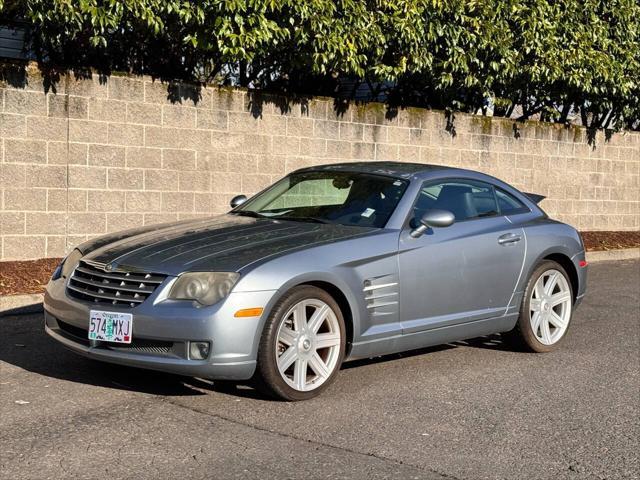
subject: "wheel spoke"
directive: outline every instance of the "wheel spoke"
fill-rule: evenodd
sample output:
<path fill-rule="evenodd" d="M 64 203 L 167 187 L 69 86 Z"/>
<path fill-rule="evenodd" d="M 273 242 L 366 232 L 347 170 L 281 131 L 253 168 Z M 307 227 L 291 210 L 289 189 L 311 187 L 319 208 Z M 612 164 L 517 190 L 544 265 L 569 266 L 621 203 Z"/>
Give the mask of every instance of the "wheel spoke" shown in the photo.
<path fill-rule="evenodd" d="M 547 296 L 551 295 L 557 283 L 559 277 L 559 273 L 555 271 L 553 271 L 549 276 L 549 277 L 544 287 L 544 292 Z"/>
<path fill-rule="evenodd" d="M 544 316 L 541 320 L 540 325 L 540 331 L 542 340 L 542 344 L 543 343 L 547 345 L 551 344 L 551 336 L 548 318 L 548 316 Z"/>
<path fill-rule="evenodd" d="M 543 277 L 540 277 L 537 281 L 534 286 L 534 292 L 535 299 L 541 300 L 540 299 L 542 298 L 544 289 Z"/>
<path fill-rule="evenodd" d="M 567 325 L 566 321 L 561 317 L 554 311 L 551 311 L 549 316 L 548 317 L 549 322 L 559 329 L 564 329 Z"/>
<path fill-rule="evenodd" d="M 530 302 L 530 310 L 536 312 L 542 311 L 541 310 L 541 300 L 532 298 Z"/>
<path fill-rule="evenodd" d="M 538 311 L 536 311 L 532 317 L 531 321 L 532 329 L 535 335 L 537 336 L 540 325 L 540 324 L 542 317 L 542 313 Z"/>
<path fill-rule="evenodd" d="M 330 347 L 334 346 L 339 345 L 340 341 L 340 333 L 324 333 L 316 335 L 315 347 L 318 349 Z"/>
<path fill-rule="evenodd" d="M 307 366 L 307 359 L 298 358 L 295 363 L 294 368 L 294 373 L 293 380 L 295 385 L 298 390 L 304 390 L 306 386 Z"/>
<path fill-rule="evenodd" d="M 569 301 L 571 298 L 570 292 L 562 291 L 558 293 L 551 296 L 550 299 L 551 305 L 554 306 L 564 303 L 567 301 Z"/>
<path fill-rule="evenodd" d="M 298 357 L 297 347 L 291 346 L 284 353 L 278 357 L 277 362 L 279 371 L 283 374 Z"/>
<path fill-rule="evenodd" d="M 311 368 L 319 377 L 324 378 L 328 377 L 331 373 L 325 363 L 320 357 L 317 352 L 314 352 L 309 361 L 309 365 Z"/>
<path fill-rule="evenodd" d="M 308 322 L 308 328 L 311 333 L 315 334 L 319 329 L 324 321 L 329 310 L 329 306 L 325 304 L 318 308 L 317 308 Z"/>
<path fill-rule="evenodd" d="M 283 325 L 279 333 L 278 340 L 288 346 L 294 346 L 296 339 L 296 333 L 285 325 Z"/>
<path fill-rule="evenodd" d="M 295 331 L 299 333 L 306 330 L 307 326 L 306 309 L 306 305 L 304 302 L 300 302 L 295 308 L 293 312 L 294 325 Z"/>

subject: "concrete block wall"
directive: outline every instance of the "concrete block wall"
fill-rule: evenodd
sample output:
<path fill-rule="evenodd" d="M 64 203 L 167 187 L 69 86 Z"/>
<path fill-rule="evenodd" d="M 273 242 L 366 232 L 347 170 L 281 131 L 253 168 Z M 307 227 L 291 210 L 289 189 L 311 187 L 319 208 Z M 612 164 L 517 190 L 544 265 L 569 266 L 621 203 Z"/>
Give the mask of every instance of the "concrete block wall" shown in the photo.
<path fill-rule="evenodd" d="M 335 114 L 332 100 L 319 98 L 293 105 L 285 115 L 273 102 L 260 105 L 247 91 L 211 88 L 202 89 L 198 101 L 191 100 L 189 86 L 174 86 L 171 96 L 166 85 L 148 78 L 120 76 L 77 80 L 72 76 L 63 77 L 53 91 L 47 91 L 38 70 L 31 68 L 25 85 L 0 84 L 0 260 L 25 259 L 60 256 L 89 237 L 140 225 L 218 214 L 228 210 L 229 199 L 237 193 L 252 194 L 296 168 L 317 164 L 347 161 L 394 160 L 450 165 L 480 170 L 499 177 L 521 189 L 547 196 L 541 206 L 552 216 L 584 230 L 638 230 L 640 226 L 640 133 L 615 134 L 608 143 L 599 134 L 595 149 L 588 145 L 585 130 L 531 122 L 519 124 L 515 135 L 513 121 L 455 114 L 455 136 L 448 132 L 444 113 L 417 109 L 402 110 L 389 120 L 383 105 L 350 106 L 344 114 Z"/>

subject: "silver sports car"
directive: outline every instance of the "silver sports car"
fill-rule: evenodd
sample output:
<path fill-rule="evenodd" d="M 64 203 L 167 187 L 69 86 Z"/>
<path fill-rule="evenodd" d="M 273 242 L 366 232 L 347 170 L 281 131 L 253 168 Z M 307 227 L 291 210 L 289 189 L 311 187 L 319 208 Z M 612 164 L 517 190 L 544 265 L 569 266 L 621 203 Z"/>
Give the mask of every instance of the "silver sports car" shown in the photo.
<path fill-rule="evenodd" d="M 319 166 L 296 171 L 251 198 L 234 197 L 230 213 L 213 218 L 144 227 L 98 238 L 78 246 L 59 266 L 48 285 L 44 302 L 47 333 L 71 350 L 96 360 L 212 379 L 241 381 L 251 379 L 271 395 L 288 400 L 302 400 L 317 396 L 335 378 L 343 361 L 382 355 L 499 332 L 533 352 L 553 350 L 566 335 L 574 310 L 585 294 L 587 272 L 584 247 L 576 229 L 551 219 L 536 205 L 542 197 L 521 192 L 493 177 L 467 170 L 411 163 L 371 162 Z"/>

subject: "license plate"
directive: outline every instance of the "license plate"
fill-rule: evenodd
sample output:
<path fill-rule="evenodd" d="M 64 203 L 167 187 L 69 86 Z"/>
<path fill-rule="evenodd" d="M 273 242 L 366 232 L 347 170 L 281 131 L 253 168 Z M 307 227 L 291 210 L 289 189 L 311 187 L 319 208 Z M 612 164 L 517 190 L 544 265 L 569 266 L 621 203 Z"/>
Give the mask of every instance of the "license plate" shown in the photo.
<path fill-rule="evenodd" d="M 90 310 L 90 321 L 88 334 L 88 338 L 92 340 L 130 344 L 132 339 L 132 327 L 133 321 L 132 314 L 115 312 L 98 311 Z"/>

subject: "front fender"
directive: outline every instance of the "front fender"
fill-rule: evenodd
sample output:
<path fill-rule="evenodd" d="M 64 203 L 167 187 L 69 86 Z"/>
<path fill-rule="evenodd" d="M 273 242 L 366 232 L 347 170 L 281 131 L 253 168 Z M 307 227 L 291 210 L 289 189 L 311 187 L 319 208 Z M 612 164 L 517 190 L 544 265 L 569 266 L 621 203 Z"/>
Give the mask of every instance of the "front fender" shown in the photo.
<path fill-rule="evenodd" d="M 324 282 L 330 284 L 342 293 L 349 305 L 352 321 L 353 341 L 356 342 L 371 325 L 371 318 L 367 312 L 365 296 L 363 289 L 367 279 L 376 279 L 388 277 L 397 279 L 398 274 L 397 253 L 398 231 L 382 230 L 366 238 L 355 238 L 294 252 L 242 269 L 240 279 L 234 288 L 234 292 L 266 290 L 275 291 L 267 305 L 255 341 L 257 346 L 266 319 L 277 301 L 291 289 L 297 285 L 315 282 Z M 384 321 L 397 321 L 397 313 L 384 317 Z"/>
<path fill-rule="evenodd" d="M 363 314 L 366 310 L 364 303 L 364 297 L 353 291 L 353 287 L 350 283 L 344 279 L 344 272 L 341 276 L 334 272 L 328 271 L 311 271 L 299 274 L 292 277 L 278 286 L 276 290 L 264 308 L 264 312 L 260 319 L 259 327 L 253 340 L 253 350 L 257 353 L 261 336 L 268 317 L 275 306 L 290 290 L 299 285 L 321 282 L 330 284 L 341 292 L 347 300 L 350 310 L 353 332 L 361 332 L 361 321 Z"/>

